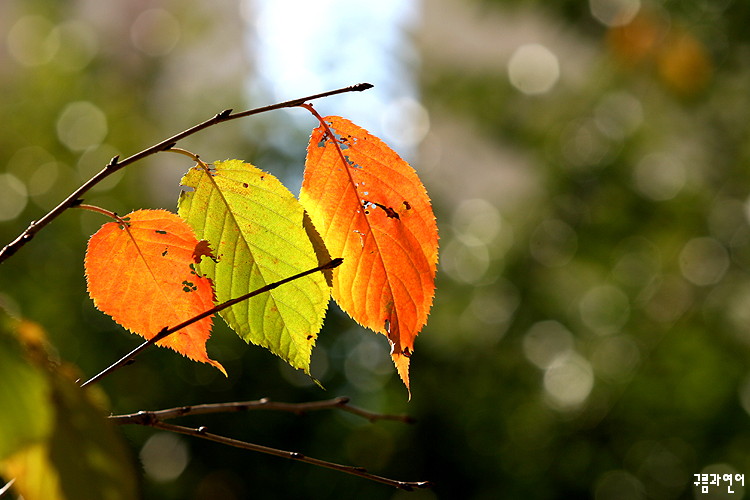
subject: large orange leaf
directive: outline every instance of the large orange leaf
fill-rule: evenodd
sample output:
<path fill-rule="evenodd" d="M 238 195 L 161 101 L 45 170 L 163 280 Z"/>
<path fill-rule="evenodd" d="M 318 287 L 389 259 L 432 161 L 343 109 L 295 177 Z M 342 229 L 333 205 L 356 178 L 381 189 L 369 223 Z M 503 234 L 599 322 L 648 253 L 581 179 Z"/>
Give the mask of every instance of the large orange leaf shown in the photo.
<path fill-rule="evenodd" d="M 85 261 L 85 269 L 89 293 L 97 308 L 109 315 L 123 327 L 149 340 L 165 327 L 175 326 L 213 307 L 214 294 L 210 280 L 195 273 L 194 264 L 209 252 L 206 243 L 197 240 L 190 226 L 176 214 L 163 210 L 137 210 L 122 219 L 128 222 L 126 226 L 116 222 L 107 223 L 89 239 Z M 227 375 L 221 364 L 208 358 L 205 345 L 210 335 L 212 320 L 209 316 L 160 340 L 157 344 L 174 350 L 193 360 L 211 364 Z"/>
<path fill-rule="evenodd" d="M 380 139 L 344 118 L 329 116 L 322 119 L 325 124 L 313 130 L 308 147 L 305 172 L 300 199 L 331 256 L 343 257 L 344 263 L 333 272 L 333 297 L 350 316 L 362 325 L 387 336 L 392 346 L 391 355 L 402 380 L 409 387 L 409 358 L 414 351 L 414 339 L 426 322 L 433 299 L 438 247 L 437 227 L 429 198 L 415 171 Z"/>

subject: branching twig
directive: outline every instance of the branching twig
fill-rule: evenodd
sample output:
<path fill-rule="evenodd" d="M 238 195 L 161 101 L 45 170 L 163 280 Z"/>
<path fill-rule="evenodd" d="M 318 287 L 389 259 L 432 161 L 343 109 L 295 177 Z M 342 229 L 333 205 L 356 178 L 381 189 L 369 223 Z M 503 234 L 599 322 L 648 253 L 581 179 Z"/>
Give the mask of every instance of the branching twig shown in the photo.
<path fill-rule="evenodd" d="M 289 403 L 272 401 L 266 398 L 252 401 L 209 404 L 186 406 L 154 411 L 141 411 L 131 414 L 109 416 L 110 420 L 117 424 L 127 424 L 150 425 L 154 422 L 167 420 L 184 416 L 203 415 L 207 414 L 264 410 L 284 411 L 302 415 L 307 412 L 331 409 L 339 409 L 360 416 L 372 422 L 383 420 L 389 420 L 407 423 L 413 423 L 414 419 L 407 415 L 382 414 L 369 411 L 350 405 L 348 397 L 339 397 L 333 399 L 321 401 L 301 403 Z"/>
<path fill-rule="evenodd" d="M 430 481 L 418 481 L 412 482 L 395 480 L 370 473 L 365 468 L 339 464 L 309 457 L 297 452 L 292 452 L 238 440 L 208 432 L 205 426 L 194 428 L 170 424 L 163 421 L 183 416 L 236 411 L 260 410 L 258 409 L 287 411 L 300 414 L 309 411 L 328 409 L 340 409 L 366 418 L 371 421 L 380 420 L 396 420 L 406 422 L 410 421 L 410 417 L 395 415 L 378 414 L 350 406 L 348 398 L 343 397 L 319 402 L 293 403 L 272 402 L 265 398 L 255 401 L 188 406 L 156 411 L 142 411 L 134 414 L 110 416 L 111 420 L 118 424 L 130 424 L 143 425 L 204 439 L 239 448 L 268 454 L 335 470 L 409 491 L 415 488 L 427 488 L 431 486 Z"/>
<path fill-rule="evenodd" d="M 190 128 L 172 136 L 123 160 L 117 156 L 113 157 L 105 167 L 72 193 L 58 205 L 37 221 L 32 221 L 27 228 L 15 239 L 0 250 L 0 263 L 6 260 L 30 240 L 44 227 L 66 210 L 81 203 L 81 197 L 94 186 L 113 173 L 130 164 L 149 156 L 174 147 L 177 142 L 202 130 L 216 124 L 273 110 L 299 106 L 305 102 L 347 92 L 367 90 L 373 86 L 368 82 L 309 96 L 232 114 L 232 109 L 224 110 L 211 118 Z"/>
<path fill-rule="evenodd" d="M 144 342 L 114 363 L 93 377 L 82 384 L 81 387 L 85 387 L 98 381 L 105 376 L 127 364 L 131 363 L 136 356 L 151 345 L 192 324 L 234 305 L 257 295 L 274 289 L 279 286 L 322 270 L 332 269 L 340 265 L 344 260 L 340 258 L 336 258 L 324 264 L 270 284 L 236 298 L 228 300 L 181 323 L 173 327 L 165 327 L 153 337 Z"/>

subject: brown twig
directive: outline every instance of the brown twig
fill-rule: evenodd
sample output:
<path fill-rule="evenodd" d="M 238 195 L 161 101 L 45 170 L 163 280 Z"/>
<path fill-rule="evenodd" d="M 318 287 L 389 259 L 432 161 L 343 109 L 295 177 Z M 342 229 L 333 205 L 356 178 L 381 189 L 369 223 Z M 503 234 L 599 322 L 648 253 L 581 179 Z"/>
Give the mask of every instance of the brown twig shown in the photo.
<path fill-rule="evenodd" d="M 6 260 L 30 240 L 44 227 L 68 209 L 82 203 L 81 197 L 94 186 L 113 173 L 128 165 L 146 157 L 171 148 L 175 146 L 177 142 L 202 130 L 216 124 L 269 111 L 299 106 L 309 101 L 348 92 L 367 90 L 373 86 L 367 82 L 359 84 L 275 104 L 235 113 L 230 109 L 224 110 L 211 118 L 190 128 L 172 136 L 123 160 L 117 156 L 113 157 L 105 167 L 73 192 L 64 200 L 40 219 L 31 222 L 27 228 L 17 237 L 0 250 L 0 263 Z"/>
<path fill-rule="evenodd" d="M 131 414 L 109 416 L 110 420 L 117 424 L 127 424 L 150 425 L 154 422 L 168 420 L 185 416 L 203 415 L 207 414 L 250 411 L 259 410 L 285 411 L 300 415 L 312 411 L 339 409 L 360 416 L 372 422 L 383 420 L 399 421 L 405 423 L 414 423 L 414 419 L 407 415 L 382 414 L 368 411 L 351 405 L 349 397 L 339 397 L 330 400 L 300 403 L 289 403 L 272 401 L 267 398 L 251 401 L 182 406 L 168 409 L 153 411 L 141 411 Z"/>
<path fill-rule="evenodd" d="M 239 448 L 263 453 L 306 463 L 334 470 L 395 487 L 409 492 L 417 488 L 428 488 L 433 485 L 428 481 L 400 481 L 376 475 L 368 472 L 365 468 L 354 466 L 349 466 L 326 461 L 306 456 L 298 452 L 292 452 L 247 442 L 207 432 L 206 427 L 193 428 L 170 424 L 162 422 L 155 422 L 151 427 L 204 439 Z"/>
<path fill-rule="evenodd" d="M 327 263 L 270 284 L 233 299 L 228 300 L 181 323 L 173 327 L 165 327 L 153 337 L 149 339 L 115 362 L 90 379 L 81 384 L 81 387 L 85 387 L 98 381 L 109 374 L 127 364 L 131 363 L 136 356 L 151 345 L 192 324 L 234 305 L 257 295 L 274 289 L 279 286 L 322 270 L 332 269 L 340 265 L 344 260 L 340 258 L 335 258 Z"/>
<path fill-rule="evenodd" d="M 273 410 L 286 411 L 300 414 L 310 411 L 329 409 L 340 409 L 364 417 L 371 421 L 382 420 L 395 420 L 405 422 L 411 421 L 409 416 L 380 414 L 367 411 L 349 405 L 349 398 L 341 397 L 324 401 L 301 403 L 291 403 L 273 402 L 265 398 L 255 401 L 225 403 L 188 406 L 156 411 L 143 411 L 128 415 L 116 415 L 109 417 L 113 422 L 122 425 L 132 424 L 148 426 L 167 431 L 174 432 L 208 440 L 239 448 L 268 454 L 288 459 L 299 461 L 353 475 L 408 491 L 418 488 L 427 488 L 433 485 L 428 481 L 400 481 L 372 474 L 362 467 L 344 465 L 309 457 L 297 452 L 292 452 L 238 440 L 208 432 L 205 426 L 194 428 L 170 424 L 163 421 L 184 416 L 237 411 L 262 410 Z"/>

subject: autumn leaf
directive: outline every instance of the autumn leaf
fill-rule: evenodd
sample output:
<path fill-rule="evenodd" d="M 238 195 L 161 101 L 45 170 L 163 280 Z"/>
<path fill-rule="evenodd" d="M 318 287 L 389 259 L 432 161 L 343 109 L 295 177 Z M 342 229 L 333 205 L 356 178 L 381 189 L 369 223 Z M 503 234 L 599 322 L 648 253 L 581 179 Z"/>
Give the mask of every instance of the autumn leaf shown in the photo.
<path fill-rule="evenodd" d="M 97 308 L 109 315 L 123 327 L 149 340 L 165 327 L 174 326 L 214 307 L 213 292 L 210 280 L 196 273 L 195 266 L 208 253 L 206 243 L 197 240 L 189 225 L 177 215 L 164 210 L 138 210 L 123 218 L 127 225 L 116 222 L 107 223 L 89 239 L 85 262 L 85 269 L 89 293 Z M 208 358 L 205 345 L 210 335 L 212 321 L 209 316 L 160 340 L 157 345 L 170 348 L 193 360 L 209 363 L 227 375 L 221 364 Z"/>
<path fill-rule="evenodd" d="M 297 200 L 274 176 L 240 160 L 214 162 L 210 170 L 200 165 L 193 168 L 183 177 L 181 184 L 189 189 L 181 193 L 178 211 L 202 238 L 210 242 L 215 254 L 215 260 L 203 260 L 199 266 L 200 272 L 213 279 L 218 301 L 223 302 L 319 265 L 318 259 L 303 225 L 304 210 Z M 323 321 L 330 295 L 329 288 L 322 273 L 313 273 L 226 309 L 219 313 L 236 333 L 246 341 L 265 347 L 295 367 L 309 373 L 310 355 Z"/>
<path fill-rule="evenodd" d="M 429 198 L 415 171 L 380 139 L 347 120 L 336 116 L 322 118 L 324 124 L 313 130 L 308 146 L 305 170 L 300 199 L 331 255 L 342 256 L 344 263 L 333 272 L 333 298 L 350 316 L 362 325 L 387 336 L 392 346 L 391 356 L 402 380 L 409 387 L 409 358 L 413 352 L 415 338 L 426 322 L 433 299 L 438 247 L 437 227 Z"/>

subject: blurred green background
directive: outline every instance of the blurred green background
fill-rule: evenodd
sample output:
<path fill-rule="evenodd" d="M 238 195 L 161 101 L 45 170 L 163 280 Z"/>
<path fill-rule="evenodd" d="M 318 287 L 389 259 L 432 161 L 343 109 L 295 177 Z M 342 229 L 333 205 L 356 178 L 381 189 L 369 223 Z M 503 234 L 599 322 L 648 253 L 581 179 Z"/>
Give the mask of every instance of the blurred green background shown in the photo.
<path fill-rule="evenodd" d="M 225 108 L 245 109 L 365 81 L 377 85 L 372 91 L 315 102 L 319 112 L 345 115 L 382 137 L 414 164 L 432 196 L 442 238 L 437 290 L 430 321 L 416 342 L 410 403 L 389 359 L 386 338 L 363 331 L 332 304 L 313 359 L 313 374 L 325 384 L 325 392 L 258 347 L 246 345 L 222 324 L 215 327 L 208 354 L 226 367 L 230 378 L 164 350 L 152 350 L 102 383 L 115 412 L 260 398 L 297 402 L 347 395 L 360 408 L 416 416 L 417 424 L 370 423 L 332 410 L 304 416 L 264 413 L 200 417 L 186 422 L 231 436 L 336 462 L 360 465 L 389 478 L 435 481 L 434 489 L 409 493 L 323 469 L 142 428 L 122 428 L 139 468 L 145 498 L 178 499 L 308 498 L 427 499 L 441 498 L 618 499 L 742 498 L 745 487 L 712 486 L 706 495 L 693 485 L 694 473 L 750 473 L 750 140 L 750 3 L 741 0 L 435 1 L 323 2 L 96 1 L 4 0 L 0 5 L 0 242 L 4 246 L 118 154 L 126 157 Z M 0 267 L 0 304 L 10 312 L 42 324 L 62 358 L 91 376 L 140 342 L 95 309 L 86 294 L 82 265 L 86 240 L 105 220 L 99 215 L 70 210 Z M 179 144 L 206 159 L 242 158 L 279 176 L 294 192 L 299 187 L 307 135 L 316 123 L 304 110 L 276 112 L 211 128 Z M 192 165 L 177 155 L 158 155 L 132 166 L 90 191 L 85 201 L 123 214 L 138 208 L 175 208 L 180 176 Z"/>

